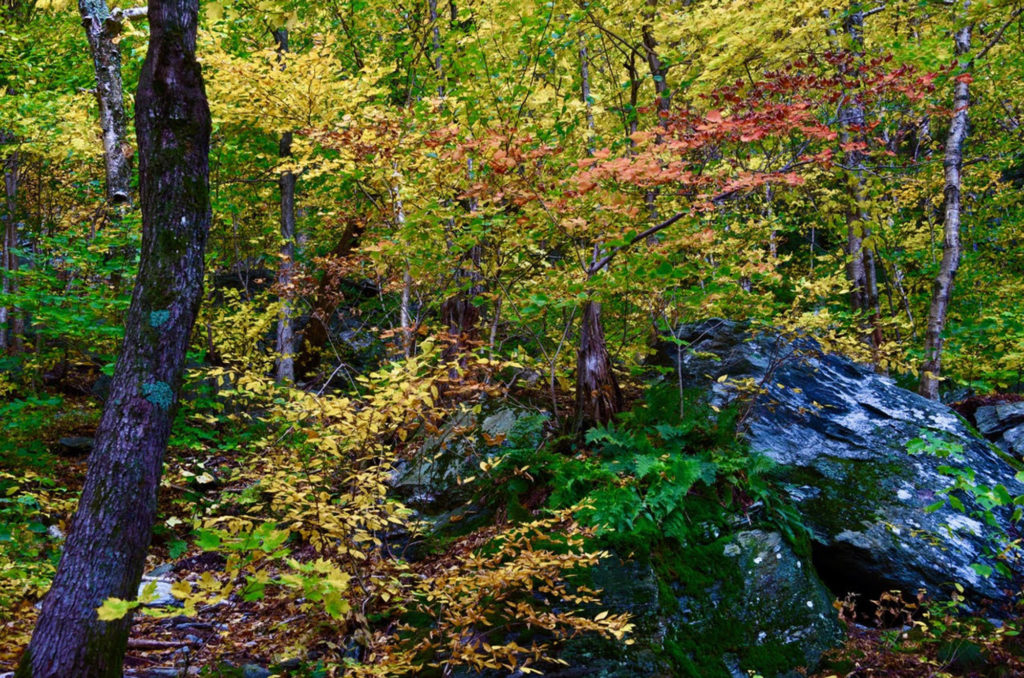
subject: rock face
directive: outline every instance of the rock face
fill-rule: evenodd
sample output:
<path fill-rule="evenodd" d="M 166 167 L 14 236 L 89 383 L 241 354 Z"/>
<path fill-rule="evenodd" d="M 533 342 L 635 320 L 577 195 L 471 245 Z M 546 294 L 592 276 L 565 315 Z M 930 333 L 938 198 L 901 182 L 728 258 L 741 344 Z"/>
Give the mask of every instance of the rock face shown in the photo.
<path fill-rule="evenodd" d="M 920 587 L 936 593 L 959 581 L 972 604 L 987 599 L 1003 601 L 1021 584 L 1021 570 L 1014 570 L 1011 577 L 982 575 L 976 570 L 996 565 L 990 553 L 1009 542 L 999 532 L 1015 534 L 1007 512 L 996 511 L 997 528 L 984 525 L 974 512 L 978 505 L 961 493 L 957 494 L 967 506 L 967 514 L 946 506 L 929 512 L 953 481 L 940 467 L 947 465 L 957 471 L 973 470 L 976 483 L 990 487 L 1002 484 L 1013 497 L 1024 493 L 1009 459 L 970 431 L 950 409 L 896 386 L 891 380 L 839 356 L 823 354 L 816 343 L 808 339 L 788 340 L 772 335 L 751 335 L 743 325 L 717 320 L 681 327 L 677 335 L 690 349 L 681 351 L 667 341 L 661 353 L 664 364 L 675 365 L 687 386 L 711 387 L 711 401 L 720 406 L 735 399 L 742 380 L 760 390 L 744 420 L 752 451 L 775 461 L 777 480 L 786 488 L 813 538 L 815 566 L 834 592 L 854 591 L 872 596 L 891 588 L 915 593 Z M 931 448 L 939 453 L 908 454 L 908 447 Z M 1009 559 L 1005 566 L 1020 568 Z M 927 438 L 928 444 L 910 442 Z"/>
<path fill-rule="evenodd" d="M 684 676 L 688 678 L 729 678 L 797 676 L 797 667 L 814 668 L 825 651 L 839 643 L 844 633 L 832 604 L 832 595 L 779 533 L 751 530 L 729 535 L 703 547 L 686 549 L 677 554 L 677 562 L 654 565 L 610 557 L 591 572 L 593 586 L 602 590 L 602 608 L 630 613 L 636 626 L 628 649 L 608 640 L 587 636 L 571 641 L 559 657 L 569 663 L 569 668 L 547 672 L 553 677 L 585 676 L 615 678 Z"/>
<path fill-rule="evenodd" d="M 516 426 L 527 419 L 546 419 L 546 415 L 530 409 L 504 406 L 490 411 L 482 407 L 480 413 L 469 410 L 456 413 L 435 435 L 427 437 L 418 451 L 409 459 L 397 465 L 391 480 L 392 489 L 407 505 L 427 515 L 435 515 L 462 505 L 470 498 L 471 487 L 459 481 L 477 474 L 479 462 L 497 453 Z"/>
<path fill-rule="evenodd" d="M 832 604 L 833 596 L 815 575 L 808 570 L 780 534 L 754 530 L 737 534 L 734 542 L 724 547 L 724 555 L 736 558 L 744 583 L 743 594 L 736 604 L 735 616 L 749 635 L 748 646 L 756 649 L 774 644 L 782 654 L 801 655 L 804 667 L 815 667 L 824 652 L 838 643 L 844 634 Z M 740 658 L 725 657 L 742 676 L 748 675 Z"/>
<path fill-rule="evenodd" d="M 975 412 L 975 419 L 979 432 L 1006 452 L 1017 457 L 1024 457 L 1024 402 L 1007 402 L 980 407 Z"/>

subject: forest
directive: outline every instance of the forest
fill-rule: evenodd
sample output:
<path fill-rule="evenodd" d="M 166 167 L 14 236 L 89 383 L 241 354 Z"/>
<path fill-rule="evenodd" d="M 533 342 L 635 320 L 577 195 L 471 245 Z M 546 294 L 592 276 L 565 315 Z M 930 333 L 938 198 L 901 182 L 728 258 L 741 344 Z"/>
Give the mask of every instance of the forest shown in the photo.
<path fill-rule="evenodd" d="M 0 678 L 176 678 L 553 676 L 722 678 L 1024 676 L 1024 135 L 1024 1 L 998 0 L 147 0 L 0 0 Z"/>

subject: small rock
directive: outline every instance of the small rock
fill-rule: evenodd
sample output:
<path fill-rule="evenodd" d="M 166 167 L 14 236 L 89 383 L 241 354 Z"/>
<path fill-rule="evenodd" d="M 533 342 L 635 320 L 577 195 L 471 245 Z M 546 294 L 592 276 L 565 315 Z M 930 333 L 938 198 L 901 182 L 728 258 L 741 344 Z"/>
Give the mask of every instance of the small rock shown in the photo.
<path fill-rule="evenodd" d="M 167 580 L 147 577 L 143 577 L 138 590 L 138 596 L 142 596 L 147 586 L 155 583 L 154 597 L 150 602 L 142 604 L 147 607 L 157 607 L 180 606 L 182 605 L 181 601 L 174 597 L 171 593 L 171 588 L 174 582 Z"/>
<path fill-rule="evenodd" d="M 275 665 L 274 668 L 277 671 L 291 671 L 299 669 L 302 662 L 298 657 L 285 660 Z"/>
<path fill-rule="evenodd" d="M 78 436 L 61 437 L 53 450 L 57 455 L 67 457 L 76 458 L 88 456 L 91 453 L 94 446 L 94 439 L 90 437 Z"/>
<path fill-rule="evenodd" d="M 241 667 L 242 674 L 242 678 L 269 678 L 272 674 L 272 672 L 266 668 L 253 664 L 247 664 Z"/>
<path fill-rule="evenodd" d="M 169 574 L 174 568 L 174 563 L 163 563 L 144 575 L 144 578 L 157 579 Z"/>
<path fill-rule="evenodd" d="M 66 537 L 59 527 L 55 525 L 52 525 L 47 528 L 47 534 L 51 537 L 57 540 L 62 540 Z"/>
<path fill-rule="evenodd" d="M 152 667 L 135 672 L 125 672 L 125 678 L 180 678 L 184 675 L 184 671 L 176 667 Z"/>

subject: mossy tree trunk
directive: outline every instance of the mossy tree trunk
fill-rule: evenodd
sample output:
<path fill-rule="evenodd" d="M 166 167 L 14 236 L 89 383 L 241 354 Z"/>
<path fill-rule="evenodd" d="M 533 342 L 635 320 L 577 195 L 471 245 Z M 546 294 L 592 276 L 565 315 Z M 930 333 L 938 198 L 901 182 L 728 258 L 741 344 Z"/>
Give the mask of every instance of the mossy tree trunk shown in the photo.
<path fill-rule="evenodd" d="M 149 0 L 151 37 L 136 96 L 136 125 L 139 151 L 140 197 L 143 218 L 140 268 L 126 322 L 125 338 L 99 428 L 84 488 L 51 590 L 44 599 L 42 613 L 16 675 L 20 678 L 120 678 L 132 617 L 101 623 L 95 610 L 108 596 L 135 599 L 156 512 L 158 486 L 191 331 L 201 299 L 205 243 L 210 222 L 208 167 L 210 120 L 200 67 L 195 58 L 198 0 Z"/>

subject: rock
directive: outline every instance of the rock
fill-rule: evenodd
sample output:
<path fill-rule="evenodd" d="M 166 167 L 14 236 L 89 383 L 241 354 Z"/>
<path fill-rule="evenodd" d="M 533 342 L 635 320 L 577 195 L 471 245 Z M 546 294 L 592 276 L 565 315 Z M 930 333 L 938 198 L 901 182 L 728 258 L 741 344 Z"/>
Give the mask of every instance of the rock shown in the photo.
<path fill-rule="evenodd" d="M 947 504 L 929 513 L 925 508 L 941 499 L 953 480 L 938 468 L 944 464 L 962 472 L 972 468 L 977 483 L 991 487 L 1002 484 L 1013 497 L 1024 493 L 1009 459 L 972 433 L 949 408 L 896 386 L 890 379 L 840 356 L 824 354 L 815 341 L 752 333 L 744 326 L 728 321 L 715 320 L 680 328 L 677 335 L 690 349 L 677 354 L 670 341 L 660 348 L 661 362 L 678 367 L 687 386 L 709 386 L 711 402 L 719 407 L 737 399 L 737 389 L 729 384 L 743 378 L 763 388 L 745 417 L 751 451 L 775 461 L 774 478 L 786 489 L 814 539 L 814 561 L 821 576 L 837 594 L 854 591 L 871 596 L 893 588 L 914 594 L 920 587 L 936 593 L 959 581 L 972 605 L 986 599 L 1005 601 L 1022 573 L 1014 570 L 1014 581 L 997 574 L 984 578 L 971 565 L 995 566 L 989 554 L 1009 545 L 1009 541 L 974 517 L 957 511 Z M 944 458 L 932 453 L 908 454 L 908 444 L 929 435 L 935 451 L 951 455 Z M 1004 536 L 1010 527 L 1008 511 L 996 510 L 996 520 Z M 971 499 L 963 497 L 970 511 L 979 508 Z"/>
<path fill-rule="evenodd" d="M 394 493 L 408 505 L 430 516 L 442 514 L 461 506 L 470 498 L 472 489 L 468 484 L 461 484 L 460 480 L 478 474 L 480 461 L 493 456 L 508 443 L 518 425 L 521 429 L 530 419 L 539 429 L 547 415 L 525 408 L 505 406 L 488 413 L 463 410 L 452 416 L 436 435 L 428 436 L 419 449 L 411 458 L 398 464 L 392 476 L 391 485 Z"/>
<path fill-rule="evenodd" d="M 1024 457 L 1024 423 L 1006 431 L 1002 436 L 1001 441 L 996 441 L 999 446 L 1005 451 L 1018 457 Z"/>
<path fill-rule="evenodd" d="M 124 673 L 125 677 L 133 676 L 136 678 L 181 678 L 187 675 L 186 669 L 174 667 L 150 667 L 139 671 L 135 673 Z"/>
<path fill-rule="evenodd" d="M 741 676 L 760 675 L 770 678 L 796 676 L 798 666 L 813 670 L 825 651 L 840 643 L 844 633 L 832 604 L 832 596 L 814 572 L 778 533 L 752 530 L 725 536 L 705 546 L 690 547 L 650 564 L 610 557 L 591 571 L 589 585 L 602 591 L 600 608 L 631 615 L 635 625 L 630 646 L 591 635 L 570 640 L 558 658 L 568 662 L 568 668 L 551 672 L 549 676 L 596 676 L 622 678 L 637 676 Z"/>
<path fill-rule="evenodd" d="M 1024 457 L 1024 402 L 1003 402 L 998 404 L 979 407 L 975 413 L 975 420 L 979 432 L 1009 454 L 1019 457 Z"/>
<path fill-rule="evenodd" d="M 802 655 L 802 665 L 811 669 L 817 665 L 823 654 L 841 641 L 844 631 L 832 606 L 833 596 L 779 534 L 754 530 L 738 533 L 734 541 L 722 550 L 725 555 L 736 558 L 744 581 L 743 594 L 738 600 L 729 602 L 737 621 L 743 625 L 748 636 L 747 652 L 771 646 L 772 653 L 781 656 Z M 797 667 L 770 667 L 750 665 L 750 658 L 736 662 L 744 672 L 739 675 L 748 676 L 747 669 L 762 673 L 770 668 L 787 673 Z"/>
<path fill-rule="evenodd" d="M 266 668 L 255 664 L 246 664 L 241 667 L 241 678 L 269 678 L 272 674 L 272 672 Z"/>
<path fill-rule="evenodd" d="M 171 588 L 175 582 L 169 580 L 146 576 L 143 577 L 138 590 L 138 596 L 142 596 L 145 589 L 151 584 L 155 585 L 152 600 L 142 604 L 148 607 L 158 607 L 181 606 L 182 602 L 171 594 Z"/>
<path fill-rule="evenodd" d="M 78 436 L 61 437 L 53 450 L 59 456 L 75 458 L 83 457 L 87 456 L 91 453 L 94 446 L 94 439 L 90 437 Z"/>
<path fill-rule="evenodd" d="M 144 575 L 144 578 L 157 579 L 174 571 L 175 567 L 175 563 L 170 562 L 166 563 L 163 563 Z"/>
<path fill-rule="evenodd" d="M 1010 429 L 1024 423 L 1024 402 L 1006 402 L 993 405 L 979 407 L 975 413 L 975 420 L 979 431 L 983 436 L 989 437 L 1001 434 Z"/>

